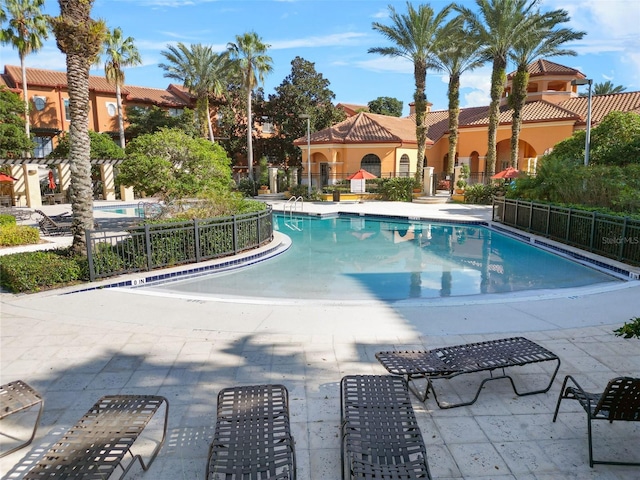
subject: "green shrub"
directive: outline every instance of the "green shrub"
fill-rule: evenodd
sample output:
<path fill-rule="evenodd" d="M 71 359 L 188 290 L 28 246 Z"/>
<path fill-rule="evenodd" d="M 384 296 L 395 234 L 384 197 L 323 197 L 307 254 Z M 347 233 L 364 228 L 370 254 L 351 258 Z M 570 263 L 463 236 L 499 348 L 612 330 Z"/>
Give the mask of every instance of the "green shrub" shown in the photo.
<path fill-rule="evenodd" d="M 308 190 L 308 185 L 300 185 L 296 185 L 291 187 L 289 191 L 290 191 L 291 195 L 295 197 L 302 196 L 305 201 L 314 200 L 316 201 L 321 199 L 321 193 L 313 187 L 310 196 Z"/>
<path fill-rule="evenodd" d="M 19 253 L 3 256 L 0 265 L 0 285 L 13 293 L 41 291 L 41 289 L 73 283 L 83 280 L 83 270 L 82 259 L 70 256 L 70 249 L 29 252 Z"/>
<path fill-rule="evenodd" d="M 483 204 L 487 205 L 491 204 L 494 196 L 499 195 L 504 195 L 505 190 L 503 185 L 494 185 L 474 184 L 466 188 L 464 193 L 465 203 L 476 204 Z"/>
<path fill-rule="evenodd" d="M 640 339 L 640 317 L 635 317 L 637 318 L 632 318 L 629 322 L 625 322 L 623 326 L 613 331 L 616 336 L 622 336 L 627 339 L 635 337 Z"/>
<path fill-rule="evenodd" d="M 412 202 L 412 192 L 415 185 L 415 182 L 413 178 L 408 178 L 395 177 L 397 178 L 381 179 L 378 183 L 378 192 L 381 196 L 381 200 L 392 201 Z"/>
<path fill-rule="evenodd" d="M 16 219 L 13 215 L 7 214 L 0 214 L 0 227 L 2 227 L 8 225 L 15 225 L 16 223 Z"/>
<path fill-rule="evenodd" d="M 9 225 L 0 226 L 0 246 L 13 246 L 35 244 L 39 243 L 40 239 L 40 234 L 38 229 L 34 227 L 12 224 L 7 224 Z"/>
<path fill-rule="evenodd" d="M 242 193 L 246 197 L 253 197 L 257 195 L 258 184 L 250 179 L 248 178 L 243 178 L 238 182 L 237 187 L 238 191 Z"/>

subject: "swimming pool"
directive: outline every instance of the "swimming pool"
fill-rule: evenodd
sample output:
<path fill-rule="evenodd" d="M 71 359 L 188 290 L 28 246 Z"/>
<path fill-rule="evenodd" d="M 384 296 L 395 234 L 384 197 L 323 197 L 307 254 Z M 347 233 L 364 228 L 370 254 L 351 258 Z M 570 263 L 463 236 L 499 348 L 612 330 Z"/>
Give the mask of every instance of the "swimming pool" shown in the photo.
<path fill-rule="evenodd" d="M 289 250 L 273 259 L 230 273 L 219 273 L 168 283 L 153 288 L 176 293 L 204 294 L 226 297 L 236 296 L 281 299 L 365 300 L 395 301 L 570 288 L 609 282 L 620 282 L 615 277 L 530 245 L 479 225 L 464 225 L 363 216 L 341 216 L 329 218 L 297 217 L 274 215 L 274 228 L 291 237 L 292 245 Z"/>
<path fill-rule="evenodd" d="M 144 217 L 144 210 L 136 206 L 130 205 L 122 205 L 124 206 L 112 207 L 97 207 L 93 208 L 102 212 L 112 213 L 129 216 L 140 217 Z"/>

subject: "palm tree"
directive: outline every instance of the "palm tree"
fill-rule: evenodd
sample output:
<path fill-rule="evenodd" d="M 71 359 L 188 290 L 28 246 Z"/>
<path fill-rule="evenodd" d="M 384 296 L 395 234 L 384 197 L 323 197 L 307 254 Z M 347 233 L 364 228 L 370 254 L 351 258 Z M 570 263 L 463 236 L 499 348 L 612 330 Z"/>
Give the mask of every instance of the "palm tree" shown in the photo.
<path fill-rule="evenodd" d="M 522 122 L 522 112 L 526 102 L 529 79 L 529 64 L 540 58 L 565 55 L 570 56 L 578 55 L 575 51 L 561 48 L 562 45 L 570 41 L 579 40 L 584 36 L 586 32 L 577 32 L 567 28 L 555 28 L 560 24 L 568 22 L 570 18 L 566 10 L 556 10 L 542 14 L 537 13 L 528 19 L 525 31 L 516 41 L 509 55 L 510 59 L 516 63 L 516 72 L 512 80 L 512 91 L 509 97 L 509 104 L 513 110 L 510 162 L 512 167 L 518 169 L 518 150 L 519 138 Z"/>
<path fill-rule="evenodd" d="M 43 42 L 48 36 L 47 16 L 42 13 L 41 9 L 44 4 L 44 0 L 5 0 L 7 12 L 1 11 L 0 16 L 6 18 L 6 13 L 9 14 L 8 26 L 0 32 L 0 41 L 4 44 L 11 44 L 18 52 L 21 66 L 23 95 L 25 119 L 25 134 L 30 138 L 29 102 L 25 60 L 28 54 L 38 51 L 42 46 Z"/>
<path fill-rule="evenodd" d="M 417 162 L 416 179 L 422 183 L 427 133 L 425 122 L 427 100 L 425 92 L 427 69 L 432 65 L 435 54 L 439 49 L 440 33 L 445 20 L 453 5 L 446 6 L 437 16 L 429 5 L 420 5 L 417 10 L 407 1 L 407 14 L 398 14 L 393 6 L 389 6 L 391 23 L 390 27 L 374 21 L 372 28 L 380 33 L 394 44 L 394 46 L 369 48 L 368 53 L 377 53 L 385 56 L 405 58 L 413 62 L 415 87 L 414 98 L 416 117 Z"/>
<path fill-rule="evenodd" d="M 495 174 L 497 136 L 501 98 L 504 91 L 508 53 L 519 37 L 525 33 L 526 21 L 529 17 L 538 0 L 476 0 L 477 13 L 466 7 L 458 5 L 454 7 L 460 12 L 471 32 L 478 36 L 482 46 L 482 51 L 492 60 L 491 91 L 491 100 L 489 108 L 488 147 L 486 162 L 487 177 Z"/>
<path fill-rule="evenodd" d="M 231 65 L 228 53 L 216 54 L 211 47 L 200 44 L 193 44 L 188 47 L 180 42 L 176 46 L 170 45 L 167 51 L 160 52 L 167 60 L 167 64 L 162 63 L 158 65 L 165 70 L 165 77 L 174 79 L 179 81 L 196 97 L 198 117 L 203 136 L 207 136 L 207 130 L 209 138 L 213 143 L 214 138 L 209 109 L 209 95 L 220 95 L 224 92 L 227 78 L 231 71 Z"/>
<path fill-rule="evenodd" d="M 604 82 L 595 83 L 593 87 L 593 94 L 596 95 L 615 94 L 623 92 L 626 90 L 626 87 L 620 85 L 614 86 L 611 81 L 608 80 Z M 587 93 L 581 93 L 580 96 L 587 96 Z"/>
<path fill-rule="evenodd" d="M 247 156 L 249 179 L 253 181 L 253 156 L 252 133 L 253 129 L 252 112 L 252 91 L 259 83 L 263 83 L 265 75 L 272 71 L 272 58 L 266 54 L 269 45 L 263 43 L 261 38 L 254 32 L 250 32 L 236 36 L 236 43 L 228 43 L 227 47 L 233 59 L 236 63 L 243 85 L 247 93 Z"/>
<path fill-rule="evenodd" d="M 86 255 L 86 247 L 85 230 L 93 228 L 93 196 L 91 178 L 90 149 L 90 139 L 88 131 L 89 97 L 89 69 L 94 64 L 103 44 L 107 29 L 103 21 L 94 21 L 90 16 L 93 0 L 59 0 L 60 16 L 50 18 L 58 47 L 66 56 L 67 80 L 69 99 L 69 113 L 71 120 L 69 130 L 70 151 L 69 155 L 71 171 L 71 198 L 73 217 L 72 229 L 73 237 L 72 250 L 79 255 Z"/>
<path fill-rule="evenodd" d="M 122 29 L 116 28 L 112 31 L 108 31 L 103 45 L 105 60 L 104 66 L 105 72 L 105 76 L 108 82 L 115 85 L 116 93 L 118 124 L 120 143 L 121 148 L 125 149 L 125 139 L 123 115 L 121 92 L 121 87 L 125 82 L 125 76 L 123 68 L 131 66 L 140 65 L 142 60 L 132 37 L 123 38 Z"/>
<path fill-rule="evenodd" d="M 453 174 L 458 137 L 459 114 L 460 110 L 459 101 L 460 78 L 463 73 L 479 67 L 486 63 L 487 59 L 481 52 L 479 39 L 465 31 L 459 21 L 455 21 L 448 31 L 449 42 L 440 51 L 436 52 L 433 68 L 446 72 L 449 76 L 448 89 L 449 138 L 449 148 L 447 170 L 447 174 Z"/>

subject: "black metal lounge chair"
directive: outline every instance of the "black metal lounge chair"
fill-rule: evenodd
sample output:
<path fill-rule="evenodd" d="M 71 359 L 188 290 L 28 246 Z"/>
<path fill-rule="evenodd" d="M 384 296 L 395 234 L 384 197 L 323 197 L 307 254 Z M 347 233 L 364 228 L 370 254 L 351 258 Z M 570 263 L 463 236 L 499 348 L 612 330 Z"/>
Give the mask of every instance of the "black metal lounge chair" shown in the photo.
<path fill-rule="evenodd" d="M 162 447 L 166 437 L 169 405 L 167 399 L 161 396 L 141 395 L 112 395 L 102 397 L 42 458 L 24 478 L 25 480 L 58 479 L 100 480 L 111 478 L 116 469 L 123 471 L 117 479 L 122 479 L 137 461 L 146 472 Z M 145 462 L 141 455 L 131 451 L 134 444 L 163 405 L 165 409 L 162 436 Z"/>
<path fill-rule="evenodd" d="M 583 390 L 573 377 L 568 374 L 564 380 L 552 421 L 556 421 L 562 399 L 573 399 L 578 401 L 587 414 L 589 463 L 592 468 L 594 464 L 627 465 L 633 465 L 640 466 L 640 463 L 609 461 L 599 461 L 593 459 L 592 420 L 621 421 L 640 421 L 640 378 L 624 377 L 619 377 L 611 379 L 602 393 L 590 393 Z M 569 379 L 575 386 L 566 386 Z"/>
<path fill-rule="evenodd" d="M 42 217 L 38 222 L 40 229 L 44 235 L 48 236 L 71 235 L 71 230 L 72 221 L 71 217 L 67 217 L 63 218 L 62 216 L 52 217 L 49 216 L 39 209 L 34 211 Z"/>
<path fill-rule="evenodd" d="M 271 479 L 294 480 L 296 476 L 296 465 L 294 441 L 290 431 L 288 392 L 284 385 L 256 385 L 225 388 L 219 392 L 217 403 L 217 417 L 214 438 L 210 446 L 206 474 L 207 480 L 226 480 Z"/>
<path fill-rule="evenodd" d="M 341 383 L 341 433 L 342 437 L 341 454 L 343 470 L 342 475 L 343 480 L 362 479 L 430 479 L 425 446 L 410 400 L 406 381 L 402 378 L 386 375 L 356 375 L 343 377 Z"/>
<path fill-rule="evenodd" d="M 440 408 L 451 408 L 473 404 L 477 399 L 485 383 L 492 380 L 508 378 L 516 394 L 522 396 L 547 392 L 551 387 L 560 366 L 560 358 L 541 346 L 523 337 L 508 338 L 439 348 L 426 351 L 389 351 L 376 353 L 376 357 L 391 374 L 400 375 L 406 378 L 413 393 L 422 401 L 426 400 L 429 390 L 433 391 L 434 397 Z M 453 404 L 439 402 L 433 383 L 436 379 L 450 379 L 459 375 L 488 371 L 490 375 L 482 381 L 472 400 Z M 556 361 L 557 365 L 546 388 L 523 392 L 518 391 L 510 375 L 505 372 L 506 368 L 548 361 Z M 427 383 L 423 394 L 413 386 L 414 379 L 426 379 Z M 501 370 L 503 375 L 493 376 L 493 370 Z"/>
<path fill-rule="evenodd" d="M 0 453 L 0 458 L 8 455 L 30 444 L 35 436 L 42 412 L 43 406 L 43 400 L 40 394 L 25 382 L 19 380 L 0 386 L 0 420 L 7 418 L 11 415 L 26 413 L 34 407 L 38 406 L 38 412 L 31 435 L 25 442 L 20 443 L 14 447 Z"/>

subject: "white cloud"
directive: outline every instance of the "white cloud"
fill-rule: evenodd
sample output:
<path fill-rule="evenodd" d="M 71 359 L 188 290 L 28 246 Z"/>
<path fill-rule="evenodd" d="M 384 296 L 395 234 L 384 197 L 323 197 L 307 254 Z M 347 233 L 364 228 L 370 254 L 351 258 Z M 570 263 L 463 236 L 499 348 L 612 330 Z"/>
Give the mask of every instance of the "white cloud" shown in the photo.
<path fill-rule="evenodd" d="M 389 10 L 387 9 L 382 9 L 372 15 L 371 17 L 373 18 L 380 19 L 387 18 L 389 15 Z"/>
<path fill-rule="evenodd" d="M 323 36 L 314 36 L 303 38 L 288 40 L 284 40 L 268 41 L 271 49 L 277 50 L 282 49 L 320 47 L 353 45 L 358 43 L 359 40 L 366 36 L 366 34 L 354 32 L 344 32 L 346 33 L 331 34 Z"/>
<path fill-rule="evenodd" d="M 460 79 L 460 87 L 462 100 L 461 107 L 467 107 L 484 106 L 489 105 L 490 101 L 491 79 L 491 66 L 485 66 L 469 72 L 463 73 Z M 448 85 L 449 79 L 449 75 L 442 75 L 441 79 L 443 83 Z M 463 92 L 463 90 L 470 90 L 470 92 Z"/>
<path fill-rule="evenodd" d="M 413 75 L 413 63 L 406 59 L 397 57 L 386 57 L 380 56 L 368 60 L 358 61 L 354 62 L 354 65 L 365 70 L 368 70 L 376 72 L 386 72 L 408 74 Z"/>

